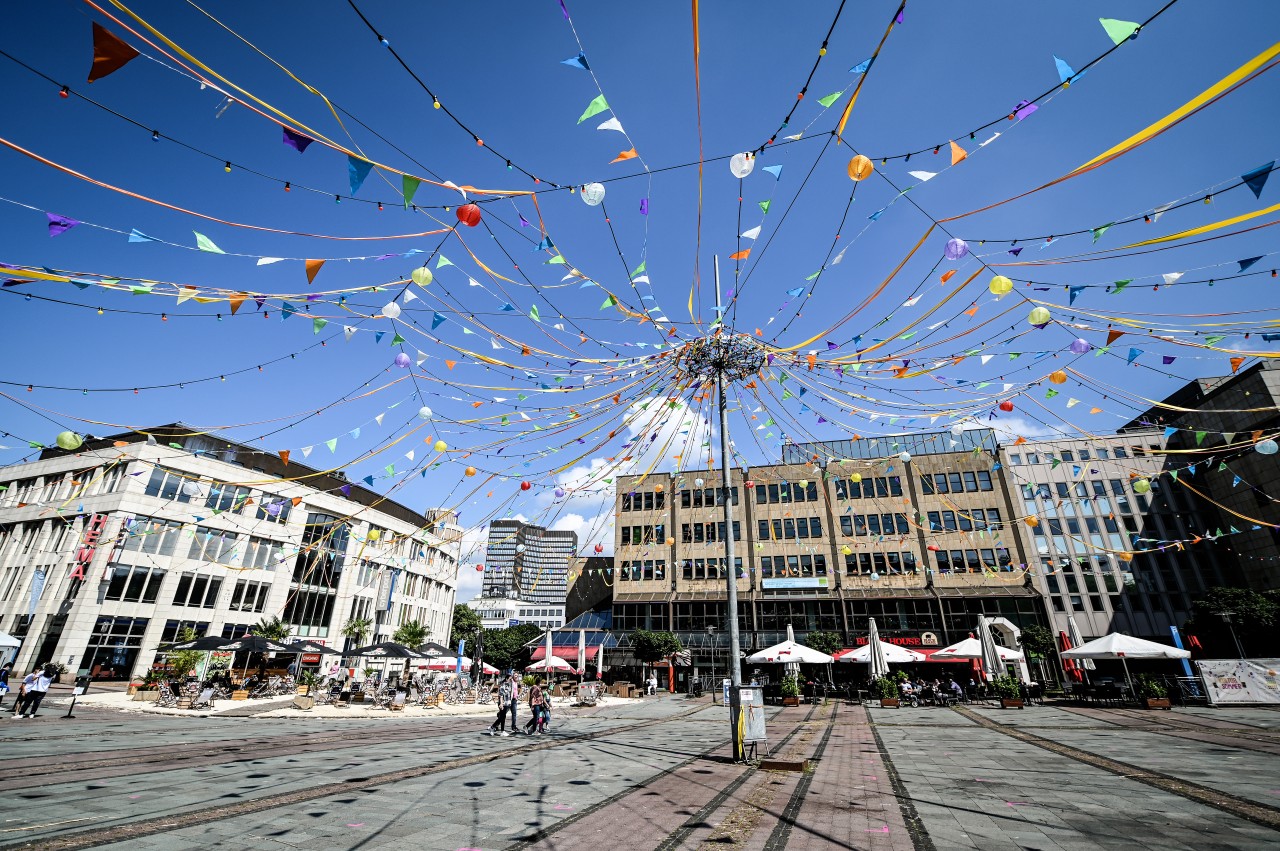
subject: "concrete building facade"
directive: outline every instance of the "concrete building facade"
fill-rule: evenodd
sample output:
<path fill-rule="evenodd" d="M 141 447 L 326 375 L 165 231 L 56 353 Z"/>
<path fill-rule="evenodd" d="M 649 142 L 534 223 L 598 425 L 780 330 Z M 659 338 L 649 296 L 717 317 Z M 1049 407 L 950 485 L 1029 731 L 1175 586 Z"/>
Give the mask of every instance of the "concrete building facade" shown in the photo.
<path fill-rule="evenodd" d="M 482 597 L 503 598 L 560 607 L 562 618 L 567 589 L 568 564 L 576 555 L 578 540 L 576 532 L 551 530 L 520 520 L 493 520 L 489 526 L 482 586 Z"/>
<path fill-rule="evenodd" d="M 462 535 L 453 515 L 437 511 L 419 513 L 344 479 L 254 448 L 205 435 L 177 424 L 86 441 L 75 453 L 46 448 L 35 461 L 0 469 L 0 628 L 22 639 L 17 668 L 52 660 L 106 679 L 138 676 L 151 665 L 158 648 L 189 626 L 201 634 L 239 637 L 261 619 L 279 615 L 297 637 L 342 647 L 342 626 L 353 617 L 371 621 L 370 641 L 388 639 L 402 622 L 421 621 L 435 640 L 446 640 L 450 631 Z"/>

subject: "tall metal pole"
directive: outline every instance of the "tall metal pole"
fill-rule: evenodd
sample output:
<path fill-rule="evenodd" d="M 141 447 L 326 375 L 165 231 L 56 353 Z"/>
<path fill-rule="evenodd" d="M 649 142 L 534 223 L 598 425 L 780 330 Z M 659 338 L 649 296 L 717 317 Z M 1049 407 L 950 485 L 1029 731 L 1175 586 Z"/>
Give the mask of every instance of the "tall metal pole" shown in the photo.
<path fill-rule="evenodd" d="M 730 443 L 727 419 L 727 400 L 723 365 L 716 373 L 720 437 L 721 496 L 724 514 L 725 534 L 727 608 L 729 640 L 730 706 L 731 736 L 733 758 L 736 763 L 745 759 L 742 740 L 740 687 L 742 682 L 739 635 L 735 557 L 730 459 Z M 722 301 L 718 257 L 714 257 L 714 275 L 716 302 L 720 317 L 720 334 L 728 334 L 724 321 L 726 311 Z"/>

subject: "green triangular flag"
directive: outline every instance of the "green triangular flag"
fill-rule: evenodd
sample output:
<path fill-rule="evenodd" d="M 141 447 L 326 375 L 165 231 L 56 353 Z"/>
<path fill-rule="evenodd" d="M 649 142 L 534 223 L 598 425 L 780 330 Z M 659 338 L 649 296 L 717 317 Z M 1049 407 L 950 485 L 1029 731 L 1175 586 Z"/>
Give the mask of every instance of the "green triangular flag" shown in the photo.
<path fill-rule="evenodd" d="M 421 181 L 417 178 L 407 175 L 402 175 L 402 193 L 404 201 L 404 206 L 406 209 L 409 207 Z"/>
<path fill-rule="evenodd" d="M 1049 389 L 1046 393 L 1045 399 L 1049 399 L 1059 395 L 1059 391 L 1053 389 Z"/>
<path fill-rule="evenodd" d="M 1051 469 L 1054 469 L 1062 463 L 1060 458 L 1053 458 L 1052 460 Z"/>
<path fill-rule="evenodd" d="M 396 333 L 390 345 L 394 346 L 406 342 L 405 338 L 404 338 L 398 333 Z"/>
<path fill-rule="evenodd" d="M 1114 282 L 1114 288 L 1111 294 L 1118 294 L 1124 290 L 1132 281 L 1132 279 L 1126 279 Z"/>
<path fill-rule="evenodd" d="M 634 279 L 637 276 L 646 271 L 646 261 L 642 261 L 636 269 L 632 272 L 630 277 Z"/>
<path fill-rule="evenodd" d="M 1177 481 L 1178 470 L 1174 469 L 1169 471 L 1169 474 L 1173 480 Z"/>
<path fill-rule="evenodd" d="M 529 313 L 529 317 L 535 321 L 540 322 L 540 314 L 537 306 L 535 305 L 531 307 Z"/>
<path fill-rule="evenodd" d="M 791 399 L 789 398 L 794 398 L 793 394 L 791 393 L 789 389 L 785 389 L 782 396 L 782 400 Z"/>
<path fill-rule="evenodd" d="M 1220 462 L 1220 464 L 1216 471 L 1221 472 L 1227 470 L 1228 468 L 1225 462 Z"/>
<path fill-rule="evenodd" d="M 584 112 L 577 121 L 579 124 L 591 117 L 609 109 L 605 96 L 602 93 L 591 101 Z"/>
<path fill-rule="evenodd" d="M 617 305 L 618 303 L 617 299 L 613 295 L 609 295 L 601 305 L 600 309 L 605 309 Z"/>
<path fill-rule="evenodd" d="M 1207 431 L 1196 431 L 1195 434 L 1195 440 L 1197 445 L 1201 445 L 1203 441 L 1207 434 Z"/>
<path fill-rule="evenodd" d="M 1115 19 L 1100 18 L 1099 22 L 1113 42 L 1118 45 L 1135 34 L 1140 27 L 1137 23 Z"/>
<path fill-rule="evenodd" d="M 192 232 L 196 235 L 197 246 L 200 250 L 213 253 L 224 254 L 226 253 L 221 249 L 206 236 L 198 232 Z"/>
<path fill-rule="evenodd" d="M 313 318 L 313 333 L 317 334 L 328 324 L 328 320 L 320 318 Z"/>
<path fill-rule="evenodd" d="M 1215 345 L 1225 339 L 1225 335 L 1211 335 L 1205 338 L 1205 342 L 1209 345 Z"/>
<path fill-rule="evenodd" d="M 844 91 L 838 91 L 819 99 L 818 101 L 824 108 L 828 108 L 840 98 Z"/>
<path fill-rule="evenodd" d="M 447 266 L 453 266 L 454 264 L 450 261 L 444 255 L 440 255 L 438 259 L 436 268 L 438 269 Z"/>
<path fill-rule="evenodd" d="M 325 440 L 325 445 L 329 448 L 331 452 L 336 452 L 336 448 L 338 441 L 337 437 L 326 441 Z"/>
<path fill-rule="evenodd" d="M 388 475 L 394 475 L 395 471 L 394 464 L 389 464 L 384 468 Z"/>
<path fill-rule="evenodd" d="M 1115 223 L 1113 222 L 1097 228 L 1092 229 L 1093 242 L 1096 243 L 1101 236 Z"/>
<path fill-rule="evenodd" d="M 567 262 L 563 256 L 558 254 L 548 260 L 543 264 L 550 265 L 552 264 L 557 265 L 565 265 Z"/>
<path fill-rule="evenodd" d="M 764 201 L 758 202 L 758 206 L 762 209 L 763 213 L 767 214 L 768 213 L 771 202 L 769 199 Z"/>

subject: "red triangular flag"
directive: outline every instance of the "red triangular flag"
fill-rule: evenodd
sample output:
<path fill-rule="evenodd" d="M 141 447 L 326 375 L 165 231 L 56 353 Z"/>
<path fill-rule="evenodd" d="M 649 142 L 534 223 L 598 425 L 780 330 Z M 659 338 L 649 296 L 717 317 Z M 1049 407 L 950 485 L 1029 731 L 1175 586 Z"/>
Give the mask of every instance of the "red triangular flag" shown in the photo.
<path fill-rule="evenodd" d="M 1126 332 L 1115 330 L 1109 330 L 1107 338 L 1106 345 L 1109 346 Z"/>
<path fill-rule="evenodd" d="M 277 452 L 283 463 L 287 466 L 289 462 L 290 450 L 281 450 Z"/>
<path fill-rule="evenodd" d="M 109 75 L 122 67 L 139 55 L 138 51 L 95 22 L 92 25 L 94 52 L 93 62 L 87 79 L 89 83 Z"/>
<path fill-rule="evenodd" d="M 313 283 L 314 279 L 324 264 L 326 260 L 313 260 L 309 259 L 305 261 L 306 276 L 309 285 Z"/>

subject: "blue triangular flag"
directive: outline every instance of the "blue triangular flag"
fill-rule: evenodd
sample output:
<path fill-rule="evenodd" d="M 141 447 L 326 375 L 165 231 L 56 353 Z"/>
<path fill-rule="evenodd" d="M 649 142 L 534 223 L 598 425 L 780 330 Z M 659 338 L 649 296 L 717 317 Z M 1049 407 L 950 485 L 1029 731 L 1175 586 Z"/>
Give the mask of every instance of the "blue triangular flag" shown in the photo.
<path fill-rule="evenodd" d="M 365 482 L 367 486 L 372 487 L 374 483 L 374 479 L 372 475 L 364 477 L 363 481 Z"/>
<path fill-rule="evenodd" d="M 157 239 L 144 234 L 136 229 L 133 228 L 128 238 L 128 242 L 133 243 L 139 243 L 157 241 Z"/>
<path fill-rule="evenodd" d="M 350 193 L 351 196 L 355 196 L 370 172 L 372 168 L 372 162 L 354 157 L 349 155 L 348 158 Z"/>
<path fill-rule="evenodd" d="M 869 70 L 874 58 L 869 58 L 849 69 L 849 73 L 855 73 L 864 74 Z"/>
<path fill-rule="evenodd" d="M 1086 288 L 1083 286 L 1074 286 L 1069 288 L 1069 305 L 1074 303 L 1077 297 Z"/>
<path fill-rule="evenodd" d="M 1269 176 L 1275 165 L 1275 161 L 1271 161 L 1243 175 L 1242 179 L 1249 189 L 1254 192 L 1256 198 L 1260 199 L 1260 196 Z"/>
<path fill-rule="evenodd" d="M 380 341 L 386 333 L 383 331 L 375 331 L 375 344 L 380 343 Z"/>
<path fill-rule="evenodd" d="M 764 166 L 761 170 L 771 173 L 776 179 L 780 178 L 780 174 L 782 170 L 783 166 L 780 165 Z"/>
<path fill-rule="evenodd" d="M 561 64 L 583 70 L 590 70 L 584 53 L 580 52 L 577 56 L 561 61 Z"/>
<path fill-rule="evenodd" d="M 438 313 L 434 313 L 432 323 L 432 330 L 435 330 L 440 325 L 446 321 L 446 317 Z"/>
<path fill-rule="evenodd" d="M 1262 259 L 1262 256 L 1257 256 L 1237 261 L 1239 265 L 1239 271 L 1243 272 Z"/>
<path fill-rule="evenodd" d="M 295 313 L 297 309 L 288 302 L 283 302 L 281 310 L 282 314 L 282 321 L 286 320 Z"/>
<path fill-rule="evenodd" d="M 1143 352 L 1139 349 L 1135 348 L 1130 348 L 1128 354 L 1127 359 L 1128 363 L 1132 364 Z"/>
<path fill-rule="evenodd" d="M 1064 84 L 1069 83 L 1076 74 L 1070 65 L 1056 55 L 1053 55 L 1054 62 L 1060 77 L 1060 82 Z"/>
<path fill-rule="evenodd" d="M 1164 432 L 1164 436 L 1166 440 L 1173 436 L 1179 430 L 1175 427 L 1165 427 Z"/>

